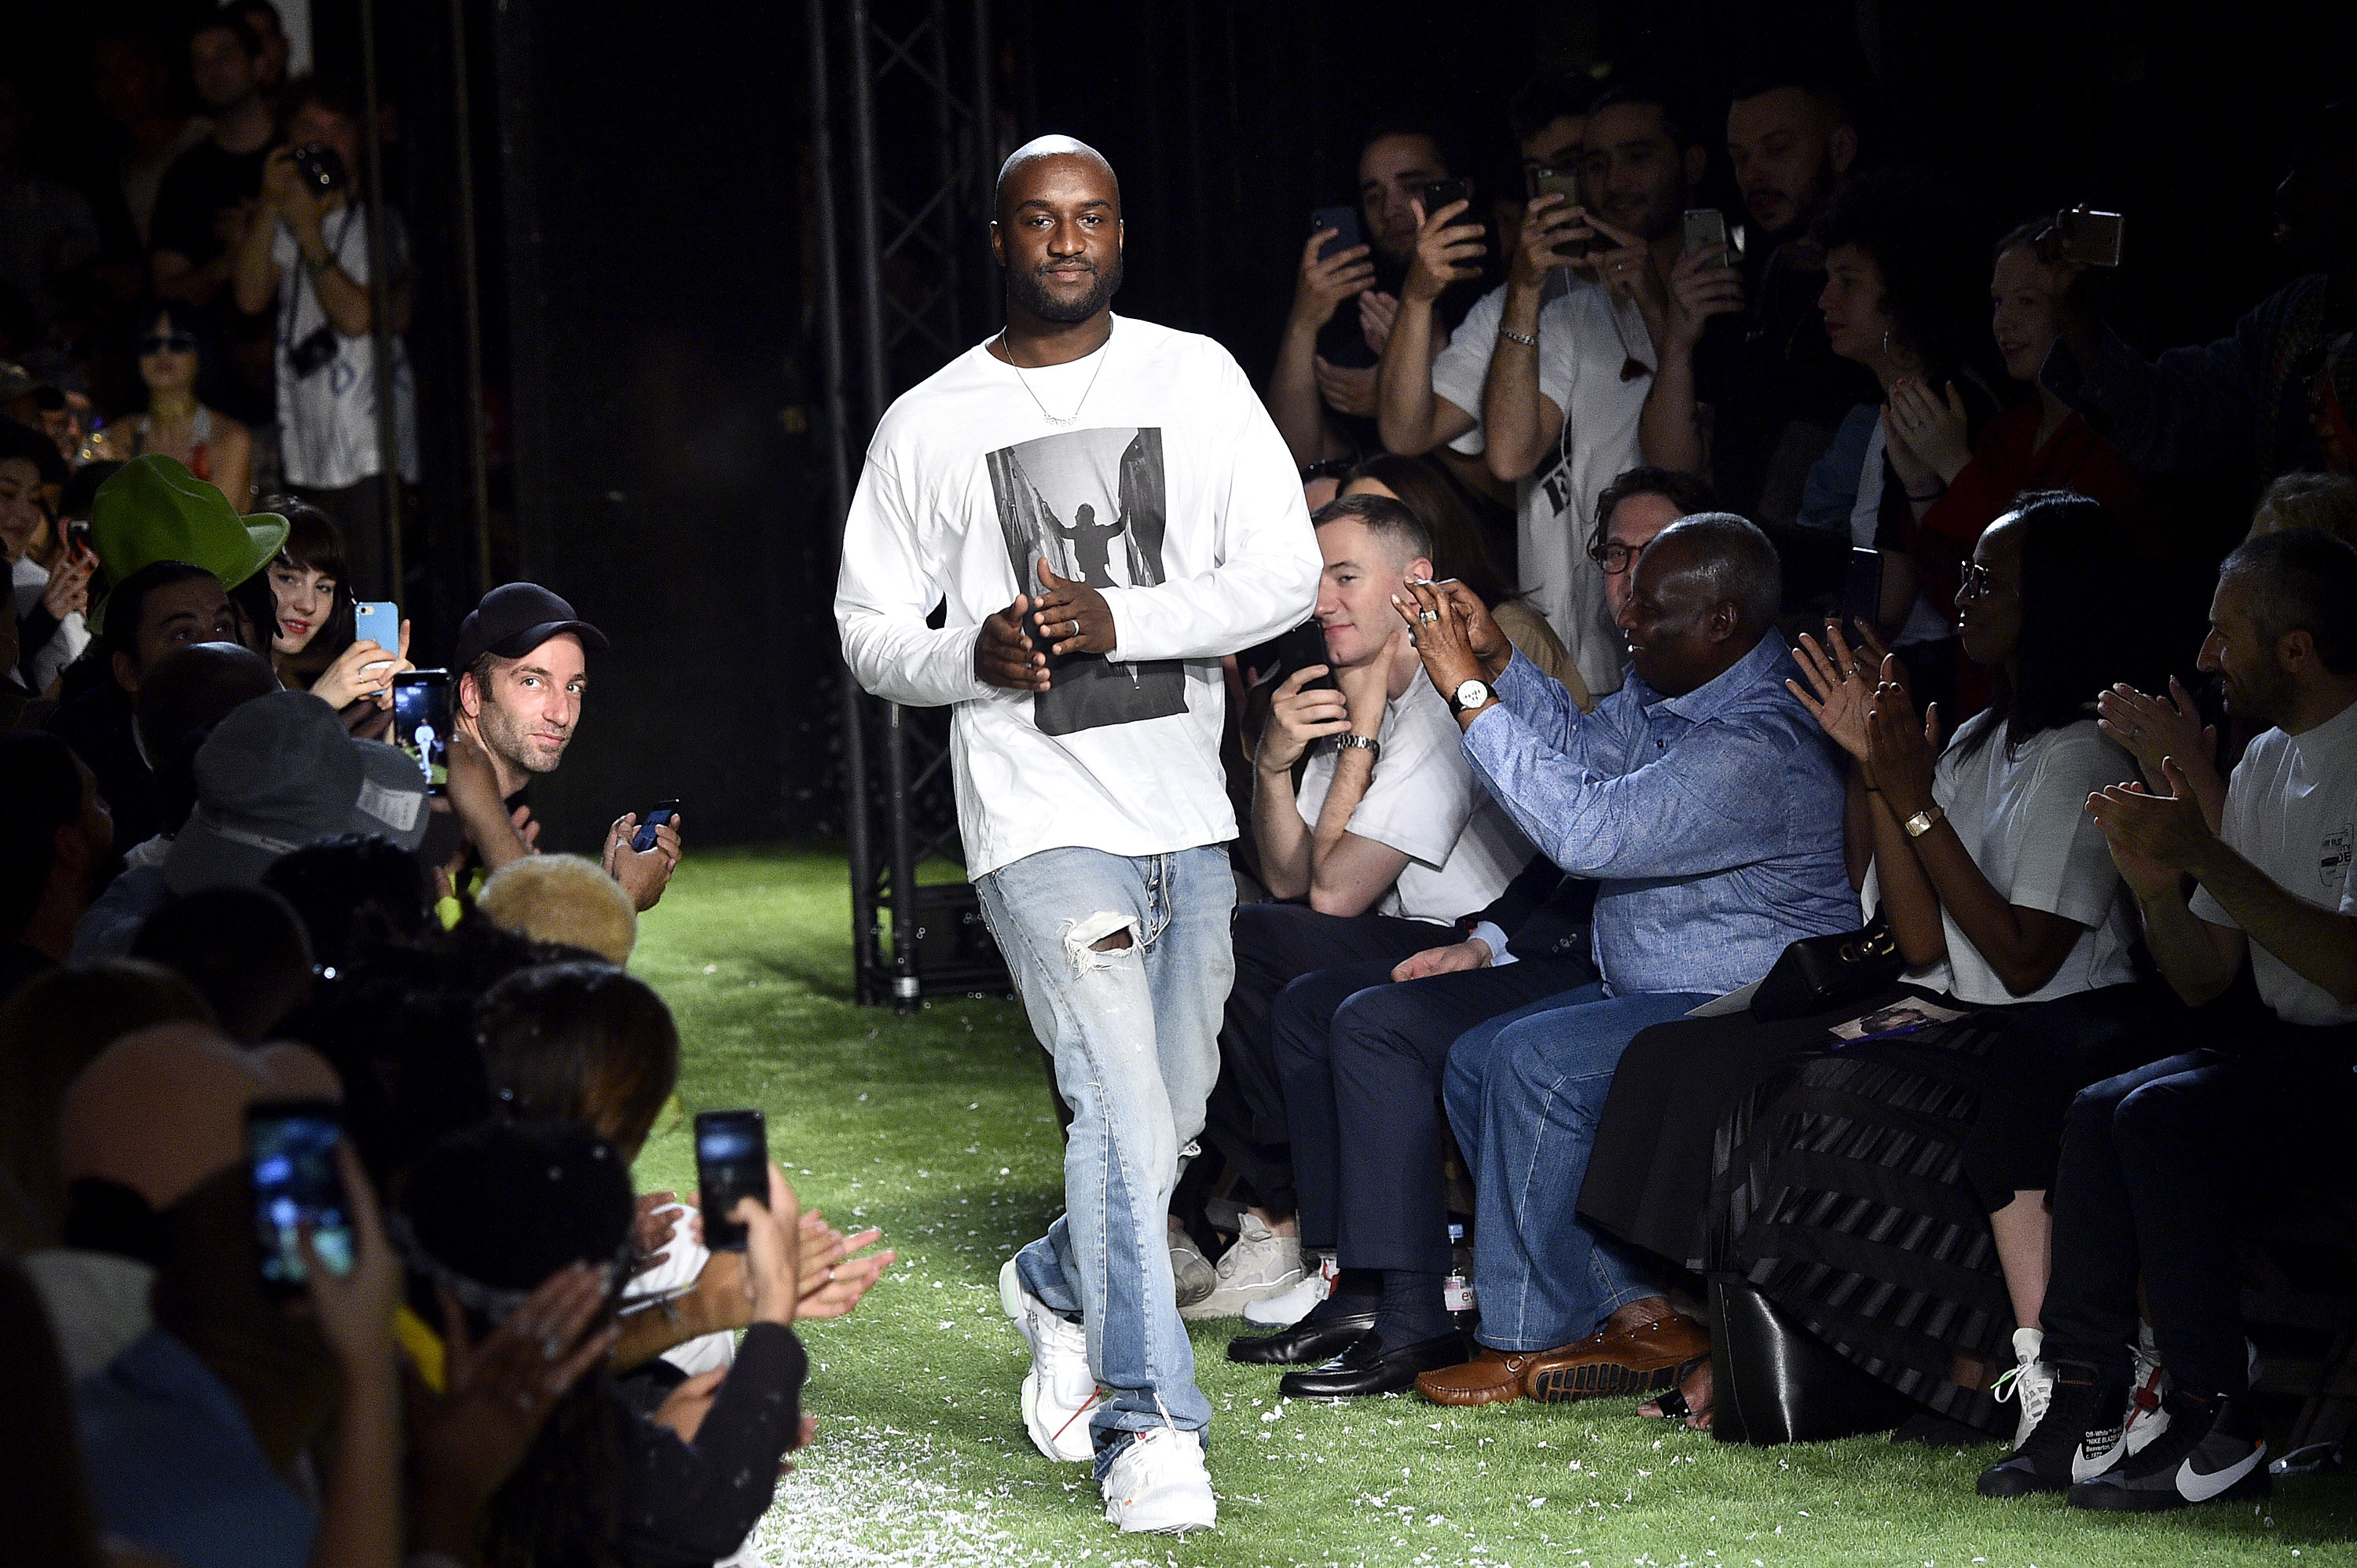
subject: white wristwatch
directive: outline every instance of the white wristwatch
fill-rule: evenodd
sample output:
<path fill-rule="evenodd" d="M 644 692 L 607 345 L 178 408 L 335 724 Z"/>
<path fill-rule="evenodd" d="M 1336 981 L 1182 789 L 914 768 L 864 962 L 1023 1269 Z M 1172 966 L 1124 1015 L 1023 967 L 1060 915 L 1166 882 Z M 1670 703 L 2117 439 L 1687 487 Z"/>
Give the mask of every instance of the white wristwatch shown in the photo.
<path fill-rule="evenodd" d="M 1460 714 L 1485 706 L 1492 701 L 1493 695 L 1489 685 L 1478 679 L 1469 679 L 1458 684 L 1451 697 L 1452 711 Z"/>

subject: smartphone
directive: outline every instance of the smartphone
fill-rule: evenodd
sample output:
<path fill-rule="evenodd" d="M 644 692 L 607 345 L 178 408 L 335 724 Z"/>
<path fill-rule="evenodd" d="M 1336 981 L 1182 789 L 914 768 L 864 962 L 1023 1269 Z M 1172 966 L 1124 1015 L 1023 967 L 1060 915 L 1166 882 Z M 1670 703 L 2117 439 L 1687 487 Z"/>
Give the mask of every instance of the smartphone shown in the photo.
<path fill-rule="evenodd" d="M 1336 690 L 1340 688 L 1331 672 L 1330 659 L 1321 625 L 1314 617 L 1285 633 L 1237 656 L 1249 691 L 1275 687 L 1300 670 L 1312 665 L 1329 665 L 1329 671 L 1307 682 L 1304 690 Z"/>
<path fill-rule="evenodd" d="M 1534 199 L 1544 195 L 1560 195 L 1566 206 L 1578 206 L 1582 202 L 1579 177 L 1576 168 L 1533 167 L 1528 170 L 1529 195 Z M 1566 263 L 1585 257 L 1593 247 L 1593 240 L 1562 241 L 1554 249 L 1555 255 Z"/>
<path fill-rule="evenodd" d="M 653 848 L 656 843 L 656 830 L 674 818 L 681 803 L 675 799 L 658 802 L 643 818 L 632 839 L 630 847 L 635 852 L 643 853 Z"/>
<path fill-rule="evenodd" d="M 254 1102 L 246 1109 L 246 1133 L 253 1200 L 253 1217 L 263 1279 L 274 1290 L 292 1294 L 306 1286 L 307 1272 L 299 1240 L 302 1227 L 311 1228 L 313 1250 L 337 1276 L 350 1275 L 354 1262 L 354 1242 L 345 1193 L 333 1153 L 344 1134 L 340 1107 L 332 1101 L 299 1100 Z"/>
<path fill-rule="evenodd" d="M 1341 252 L 1364 243 L 1358 209 L 1347 205 L 1317 209 L 1310 214 L 1310 232 L 1314 234 L 1330 229 L 1336 231 L 1335 237 L 1320 245 L 1317 259 L 1322 262 Z"/>
<path fill-rule="evenodd" d="M 447 669 L 403 671 L 393 676 L 393 742 L 418 764 L 430 793 L 440 794 L 447 781 L 447 749 L 452 725 L 452 677 Z"/>
<path fill-rule="evenodd" d="M 745 1251 L 748 1242 L 745 1226 L 726 1218 L 743 1197 L 750 1197 L 766 1206 L 770 1196 L 765 1119 L 762 1112 L 751 1109 L 699 1112 L 694 1121 L 696 1157 L 705 1243 L 711 1251 Z"/>
<path fill-rule="evenodd" d="M 1721 264 L 1733 265 L 1738 260 L 1729 242 L 1724 216 L 1717 209 L 1687 209 L 1683 213 L 1684 252 L 1691 257 L 1713 246 L 1727 247 Z"/>
<path fill-rule="evenodd" d="M 1855 642 L 1858 635 L 1855 628 L 1860 625 L 1874 628 L 1879 625 L 1884 570 L 1882 553 L 1868 547 L 1855 547 L 1850 551 L 1845 575 L 1841 606 L 1843 637 Z"/>
<path fill-rule="evenodd" d="M 2122 265 L 2124 219 L 2120 213 L 2093 210 L 2083 206 L 2057 212 L 2053 229 L 2062 259 L 2083 265 L 2114 268 Z"/>
<path fill-rule="evenodd" d="M 1449 178 L 1426 182 L 1422 188 L 1421 198 L 1426 217 L 1428 220 L 1442 209 L 1453 203 L 1470 200 L 1472 192 L 1469 183 L 1464 179 Z M 1468 212 L 1458 215 L 1452 222 L 1461 223 L 1478 220 L 1469 209 Z"/>
<path fill-rule="evenodd" d="M 390 601 L 373 602 L 364 601 L 354 604 L 354 640 L 371 640 L 389 652 L 397 654 L 400 647 L 400 619 L 397 606 Z"/>

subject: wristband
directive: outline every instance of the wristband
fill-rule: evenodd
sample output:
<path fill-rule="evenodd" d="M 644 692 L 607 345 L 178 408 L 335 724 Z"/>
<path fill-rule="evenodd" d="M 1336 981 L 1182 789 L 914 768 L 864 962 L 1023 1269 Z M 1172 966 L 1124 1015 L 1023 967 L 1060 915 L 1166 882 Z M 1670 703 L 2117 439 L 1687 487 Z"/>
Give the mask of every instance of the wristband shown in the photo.
<path fill-rule="evenodd" d="M 1501 326 L 1497 334 L 1500 338 L 1534 349 L 1538 346 L 1539 340 L 1535 334 L 1526 334 Z"/>

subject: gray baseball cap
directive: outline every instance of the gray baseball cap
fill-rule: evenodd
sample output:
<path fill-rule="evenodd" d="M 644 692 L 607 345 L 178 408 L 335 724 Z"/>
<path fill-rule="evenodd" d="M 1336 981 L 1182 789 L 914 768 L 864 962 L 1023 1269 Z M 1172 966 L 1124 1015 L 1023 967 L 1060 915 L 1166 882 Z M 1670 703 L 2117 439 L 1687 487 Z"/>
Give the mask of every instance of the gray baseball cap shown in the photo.
<path fill-rule="evenodd" d="M 198 802 L 162 863 L 165 881 L 176 895 L 220 885 L 256 886 L 269 865 L 285 854 L 317 840 L 350 833 L 380 835 L 414 853 L 424 840 L 429 818 L 425 782 L 414 759 L 393 746 L 350 737 L 334 709 L 307 692 L 281 691 L 241 703 L 221 721 L 194 758 Z"/>

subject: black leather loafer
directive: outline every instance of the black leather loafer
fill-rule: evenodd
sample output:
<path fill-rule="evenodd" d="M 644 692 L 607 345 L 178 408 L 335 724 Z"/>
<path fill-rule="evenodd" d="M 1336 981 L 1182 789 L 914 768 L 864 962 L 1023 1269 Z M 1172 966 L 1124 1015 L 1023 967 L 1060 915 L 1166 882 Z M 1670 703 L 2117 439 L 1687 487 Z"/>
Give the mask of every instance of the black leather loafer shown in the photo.
<path fill-rule="evenodd" d="M 1316 1366 L 1336 1356 L 1372 1329 L 1377 1314 L 1371 1309 L 1362 1313 L 1341 1314 L 1321 1319 L 1313 1316 L 1277 1334 L 1264 1336 L 1240 1336 L 1230 1341 L 1226 1358 L 1235 1363 L 1262 1365 Z"/>
<path fill-rule="evenodd" d="M 1378 1335 L 1368 1333 L 1329 1364 L 1287 1374 L 1280 1382 L 1279 1392 L 1286 1397 L 1303 1399 L 1363 1397 L 1413 1389 L 1417 1373 L 1457 1366 L 1467 1358 L 1464 1336 L 1453 1333 L 1386 1351 Z"/>

